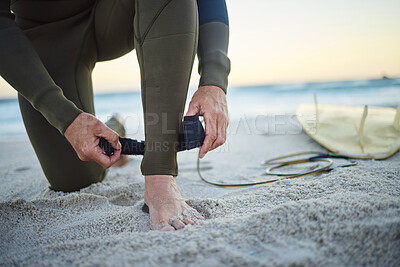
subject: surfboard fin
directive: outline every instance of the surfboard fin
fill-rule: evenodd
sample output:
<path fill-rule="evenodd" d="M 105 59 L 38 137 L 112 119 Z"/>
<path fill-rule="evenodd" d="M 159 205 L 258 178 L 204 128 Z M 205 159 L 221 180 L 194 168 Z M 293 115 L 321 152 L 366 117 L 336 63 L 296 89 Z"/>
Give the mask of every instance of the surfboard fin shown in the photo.
<path fill-rule="evenodd" d="M 367 115 L 368 115 L 368 106 L 366 105 L 365 104 L 363 114 L 361 119 L 357 134 L 359 141 L 359 143 L 361 147 L 362 152 L 364 153 L 364 139 L 363 137 L 364 127 Z"/>
<path fill-rule="evenodd" d="M 393 123 L 393 127 L 398 131 L 400 130 L 400 103 L 397 108 L 397 109 Z"/>
<path fill-rule="evenodd" d="M 319 111 L 318 106 L 317 95 L 318 94 L 314 93 L 314 100 L 315 108 L 316 118 L 315 129 L 315 133 L 319 132 L 318 131 L 319 119 Z"/>

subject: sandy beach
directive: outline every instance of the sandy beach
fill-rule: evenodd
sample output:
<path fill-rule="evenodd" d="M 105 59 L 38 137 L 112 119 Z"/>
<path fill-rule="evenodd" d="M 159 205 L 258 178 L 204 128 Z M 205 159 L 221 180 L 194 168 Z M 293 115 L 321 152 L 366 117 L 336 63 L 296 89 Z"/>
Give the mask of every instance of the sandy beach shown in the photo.
<path fill-rule="evenodd" d="M 215 187 L 202 182 L 196 172 L 196 151 L 179 153 L 180 173 L 177 180 L 185 199 L 208 219 L 179 231 L 163 233 L 150 230 L 148 214 L 141 211 L 143 203 L 144 180 L 139 171 L 140 157 L 135 157 L 123 168 L 112 168 L 104 181 L 73 193 L 51 192 L 28 140 L 22 142 L 0 141 L 0 164 L 0 265 L 81 266 L 278 266 L 397 266 L 400 262 L 400 153 L 384 161 L 358 160 L 358 166 L 335 169 L 328 173 L 303 177 L 259 186 L 232 188 Z M 301 151 L 325 151 L 303 132 L 293 118 L 284 119 L 285 123 L 267 128 L 266 118 L 255 120 L 231 122 L 227 145 L 206 156 L 202 162 L 203 174 L 213 181 L 228 182 L 247 182 L 265 179 L 264 168 L 258 162 L 269 158 Z"/>

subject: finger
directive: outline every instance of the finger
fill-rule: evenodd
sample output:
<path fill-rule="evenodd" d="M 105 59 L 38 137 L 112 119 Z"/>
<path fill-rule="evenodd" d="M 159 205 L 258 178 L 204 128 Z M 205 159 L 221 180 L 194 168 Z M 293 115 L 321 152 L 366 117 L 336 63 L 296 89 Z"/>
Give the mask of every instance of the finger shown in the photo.
<path fill-rule="evenodd" d="M 95 144 L 98 142 L 98 138 L 96 138 L 93 147 L 93 151 L 95 152 L 89 152 L 90 154 L 91 159 L 95 161 L 99 164 L 106 168 L 107 168 L 111 167 L 114 163 L 118 161 L 119 157 L 120 159 L 121 150 L 114 150 L 114 151 L 113 155 L 105 155 L 102 148 Z"/>
<path fill-rule="evenodd" d="M 192 116 L 198 114 L 200 112 L 199 107 L 196 103 L 191 102 L 190 101 L 188 110 L 185 116 Z"/>
<path fill-rule="evenodd" d="M 95 161 L 99 164 L 105 168 L 109 168 L 113 164 L 110 157 L 104 154 L 103 153 L 102 149 L 99 147 L 95 147 L 89 155 L 90 158 Z"/>
<path fill-rule="evenodd" d="M 120 158 L 121 154 L 121 150 L 115 150 L 113 155 L 109 156 L 111 165 L 112 165 L 117 162 Z"/>
<path fill-rule="evenodd" d="M 209 152 L 211 149 L 212 145 L 217 137 L 217 130 L 216 120 L 213 118 L 205 117 L 205 126 L 206 136 L 203 145 L 200 150 L 200 158 L 203 158 L 207 152 Z"/>
<path fill-rule="evenodd" d="M 114 149 L 119 150 L 120 150 L 122 146 L 121 145 L 119 141 L 119 135 L 115 132 L 104 125 L 104 129 L 102 129 L 102 131 L 99 135 L 99 137 L 102 137 L 106 139 L 111 145 Z"/>
<path fill-rule="evenodd" d="M 211 146 L 214 142 L 217 137 L 217 133 L 216 129 L 217 125 L 216 124 L 216 120 L 208 115 L 204 114 L 205 126 L 206 136 L 203 144 L 200 150 L 199 155 L 200 158 L 203 158 L 206 153 L 210 150 Z"/>
<path fill-rule="evenodd" d="M 225 126 L 226 124 L 224 115 L 220 115 L 219 117 L 218 115 L 217 126 L 217 137 L 213 144 L 212 143 L 211 150 L 212 150 L 224 144 L 226 139 L 226 128 Z"/>

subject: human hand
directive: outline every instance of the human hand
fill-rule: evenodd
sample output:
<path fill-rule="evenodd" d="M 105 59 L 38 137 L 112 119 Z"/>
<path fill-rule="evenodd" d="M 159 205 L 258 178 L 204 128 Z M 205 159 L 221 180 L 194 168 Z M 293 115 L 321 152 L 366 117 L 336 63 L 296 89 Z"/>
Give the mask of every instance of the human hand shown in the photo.
<path fill-rule="evenodd" d="M 199 157 L 203 158 L 207 152 L 212 150 L 224 144 L 226 140 L 226 132 L 229 122 L 227 107 L 226 96 L 221 88 L 214 86 L 200 86 L 190 101 L 188 110 L 185 116 L 192 116 L 196 114 L 199 114 L 203 116 L 205 121 L 205 128 L 206 136 L 202 147 L 200 148 Z"/>
<path fill-rule="evenodd" d="M 83 161 L 87 161 L 94 160 L 103 167 L 108 168 L 116 162 L 120 157 L 121 149 L 121 145 L 119 142 L 119 135 L 113 131 L 92 115 L 87 113 L 80 113 L 65 131 L 64 135 L 74 148 L 79 158 Z M 108 156 L 103 153 L 102 149 L 98 146 L 100 137 L 104 137 L 112 146 L 115 150 L 113 156 Z"/>

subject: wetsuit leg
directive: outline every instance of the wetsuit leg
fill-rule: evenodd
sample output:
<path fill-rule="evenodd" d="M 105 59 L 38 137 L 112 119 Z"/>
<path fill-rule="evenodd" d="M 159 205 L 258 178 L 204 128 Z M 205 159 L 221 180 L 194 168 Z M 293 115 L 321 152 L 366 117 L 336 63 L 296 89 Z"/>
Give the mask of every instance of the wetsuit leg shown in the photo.
<path fill-rule="evenodd" d="M 65 96 L 86 112 L 94 114 L 93 95 L 92 89 L 91 74 L 97 60 L 97 52 L 96 34 L 94 24 L 96 12 L 95 5 L 93 7 L 71 17 L 58 21 L 37 25 L 37 22 L 32 22 L 17 18 L 26 35 L 30 38 L 35 48 L 49 73 L 58 86 L 62 88 Z M 52 189 L 68 192 L 78 190 L 91 184 L 102 181 L 107 173 L 106 169 L 94 162 L 84 162 L 79 159 L 69 142 L 37 111 L 23 97 L 19 95 L 19 103 L 25 126 L 30 140 L 45 174 L 50 184 Z M 119 54 L 123 54 L 132 49 L 133 45 L 126 42 L 122 46 L 113 51 L 119 50 Z M 116 125 L 115 130 L 122 136 L 121 126 L 113 122 L 109 126 Z M 130 17 L 131 21 L 134 13 L 129 13 Z M 132 29 L 132 22 L 127 28 Z M 113 1 L 117 3 L 122 3 L 122 1 Z"/>
<path fill-rule="evenodd" d="M 145 130 L 146 148 L 141 167 L 143 175 L 158 174 L 177 175 L 176 148 L 183 111 L 187 95 L 187 91 L 198 41 L 198 19 L 197 4 L 195 0 L 121 0 L 117 1 L 99 0 L 96 8 L 95 23 L 98 54 L 98 61 L 115 58 L 131 50 L 135 46 L 141 70 L 142 90 L 142 100 L 145 119 Z M 129 28 L 131 24 L 134 17 L 134 28 Z M 127 35 L 120 35 L 126 31 Z M 135 35 L 134 44 L 132 43 Z"/>
<path fill-rule="evenodd" d="M 187 91 L 197 46 L 197 34 L 198 28 L 197 9 L 196 0 L 136 0 L 136 14 L 134 22 L 135 46 L 141 70 L 142 96 L 145 124 L 145 137 L 146 149 L 141 166 L 142 175 L 152 175 L 156 174 L 167 175 L 177 175 L 178 171 L 176 155 L 179 131 L 187 95 Z"/>

